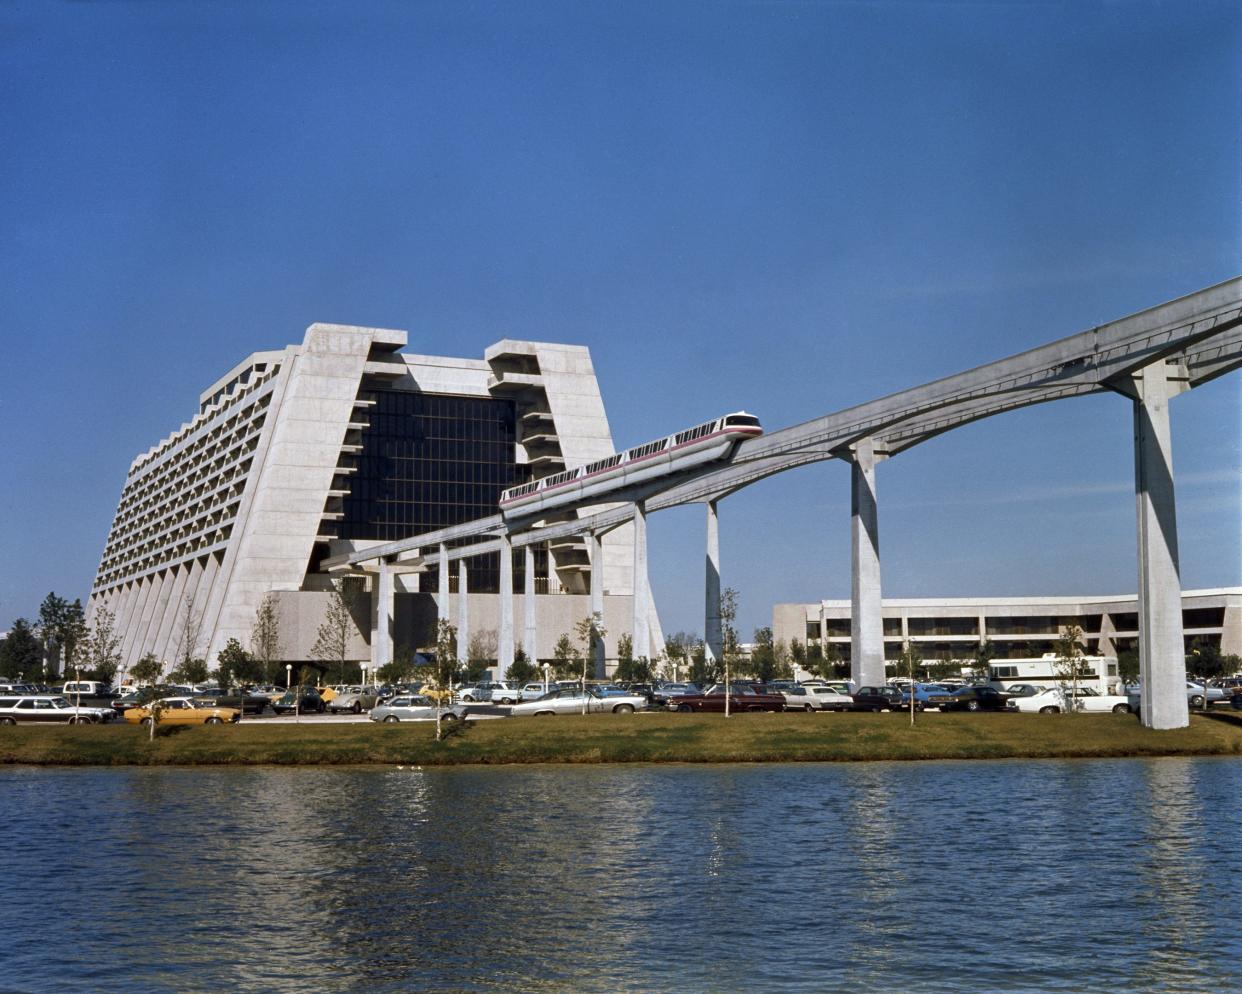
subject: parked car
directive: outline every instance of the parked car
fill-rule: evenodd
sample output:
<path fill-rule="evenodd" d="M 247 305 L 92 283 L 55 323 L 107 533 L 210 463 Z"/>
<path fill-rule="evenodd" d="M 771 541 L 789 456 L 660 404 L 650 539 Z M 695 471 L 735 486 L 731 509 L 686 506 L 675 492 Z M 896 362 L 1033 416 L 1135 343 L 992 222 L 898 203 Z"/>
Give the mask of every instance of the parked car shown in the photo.
<path fill-rule="evenodd" d="M 852 696 L 855 710 L 863 710 L 877 712 L 884 710 L 899 710 L 902 706 L 902 693 L 897 687 L 890 685 L 884 686 L 861 686 Z"/>
<path fill-rule="evenodd" d="M 535 700 L 541 697 L 549 691 L 549 687 L 541 683 L 528 683 L 521 688 L 521 701 L 526 701 Z"/>
<path fill-rule="evenodd" d="M 380 702 L 381 696 L 380 688 L 373 686 L 355 686 L 343 691 L 339 691 L 331 700 L 326 702 L 328 710 L 334 714 L 347 711 L 360 715 L 364 710 L 370 710 Z"/>
<path fill-rule="evenodd" d="M 304 687 L 299 698 L 297 692 L 292 690 L 288 691 L 272 705 L 277 714 L 291 714 L 296 710 L 302 713 L 315 712 L 321 714 L 326 711 L 326 704 L 314 688 Z"/>
<path fill-rule="evenodd" d="M 197 704 L 211 706 L 231 708 L 239 710 L 244 714 L 255 715 L 261 715 L 273 704 L 272 700 L 269 696 L 251 691 L 237 694 L 200 695 L 194 698 Z"/>
<path fill-rule="evenodd" d="M 20 723 L 65 723 L 74 724 L 101 723 L 109 720 L 116 715 L 110 708 L 82 707 L 75 706 L 60 695 L 15 695 L 0 697 L 0 724 L 13 725 Z"/>
<path fill-rule="evenodd" d="M 814 711 L 819 710 L 843 711 L 853 709 L 854 703 L 852 696 L 841 693 L 823 684 L 814 684 L 784 688 L 780 691 L 786 699 L 786 710 Z"/>
<path fill-rule="evenodd" d="M 111 697 L 112 691 L 110 684 L 99 681 L 70 681 L 64 683 L 60 690 L 61 695 L 67 698 L 81 697 L 102 698 Z"/>
<path fill-rule="evenodd" d="M 1214 703 L 1225 700 L 1227 696 L 1226 691 L 1219 687 L 1209 686 L 1205 688 L 1203 684 L 1187 681 L 1188 705 L 1193 708 L 1203 708 L 1206 694 L 1206 701 L 1209 706 Z"/>
<path fill-rule="evenodd" d="M 1065 700 L 1059 688 L 1055 687 L 1039 688 L 1035 694 L 1018 696 L 1011 699 L 1010 704 L 1012 709 L 1026 713 L 1042 713 L 1046 714 L 1059 713 L 1065 710 Z"/>
<path fill-rule="evenodd" d="M 173 697 L 161 699 L 157 723 L 167 725 L 212 724 L 236 723 L 241 713 L 238 709 L 197 705 L 193 699 L 183 697 Z M 124 716 L 126 721 L 135 724 L 149 725 L 152 721 L 152 709 L 150 705 L 127 710 Z"/>
<path fill-rule="evenodd" d="M 1127 697 L 1118 695 L 1110 695 L 1100 694 L 1095 688 L 1079 686 L 1076 692 L 1070 687 L 1062 688 L 1067 703 L 1074 701 L 1074 711 L 1092 713 L 1130 713 L 1131 709 Z"/>
<path fill-rule="evenodd" d="M 414 720 L 434 720 L 436 716 L 436 703 L 429 698 L 416 695 L 399 695 L 371 709 L 369 718 L 373 721 L 391 723 Z M 444 709 L 441 714 L 441 721 L 464 721 L 468 713 L 467 708 L 461 705 L 454 705 Z"/>
<path fill-rule="evenodd" d="M 784 712 L 786 700 L 783 694 L 763 692 L 750 683 L 732 683 L 730 687 L 728 704 L 730 712 Z M 681 712 L 724 712 L 726 708 L 726 689 L 724 684 L 716 684 L 699 694 L 686 694 L 670 699 L 667 708 Z"/>
<path fill-rule="evenodd" d="M 974 685 L 963 687 L 949 695 L 932 695 L 927 702 L 927 707 L 938 707 L 941 711 L 960 710 L 975 712 L 983 710 L 996 711 L 1015 710 L 1008 707 L 1008 696 L 987 685 Z"/>
<path fill-rule="evenodd" d="M 656 687 L 652 699 L 652 704 L 657 707 L 667 707 L 672 699 L 689 694 L 696 694 L 702 691 L 696 684 L 684 682 L 663 683 Z"/>
<path fill-rule="evenodd" d="M 562 714 L 580 714 L 584 707 L 584 690 L 580 687 L 559 688 L 533 701 L 518 703 L 510 711 L 511 716 L 538 716 Z M 587 713 L 604 713 L 627 714 L 646 707 L 646 699 L 640 695 L 604 696 L 595 692 L 594 688 L 587 686 L 585 693 L 585 705 Z"/>
<path fill-rule="evenodd" d="M 935 695 L 940 696 L 950 692 L 941 684 L 915 683 L 913 693 L 916 710 L 922 710 L 926 707 L 931 696 Z M 911 693 L 909 685 L 902 688 L 902 707 L 909 709 Z"/>
<path fill-rule="evenodd" d="M 1031 697 L 1040 694 L 1050 688 L 1032 684 L 1014 684 L 1004 688 L 1002 692 L 1008 694 L 1011 699 Z"/>

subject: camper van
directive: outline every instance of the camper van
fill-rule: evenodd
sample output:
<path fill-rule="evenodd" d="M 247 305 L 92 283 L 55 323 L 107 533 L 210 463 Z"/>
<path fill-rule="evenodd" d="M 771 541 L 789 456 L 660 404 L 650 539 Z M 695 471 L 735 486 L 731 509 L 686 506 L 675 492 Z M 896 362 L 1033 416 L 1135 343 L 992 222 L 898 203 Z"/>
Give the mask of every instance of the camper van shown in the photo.
<path fill-rule="evenodd" d="M 1044 687 L 1058 687 L 1068 682 L 1059 674 L 1062 664 L 1056 653 L 1046 653 L 1036 658 L 1016 658 L 993 661 L 989 667 L 989 685 L 1002 692 L 1014 684 L 1028 684 Z M 1121 692 L 1117 659 L 1111 656 L 1082 656 L 1081 660 L 1087 674 L 1078 681 L 1080 685 L 1094 689 L 1101 694 L 1115 694 Z"/>

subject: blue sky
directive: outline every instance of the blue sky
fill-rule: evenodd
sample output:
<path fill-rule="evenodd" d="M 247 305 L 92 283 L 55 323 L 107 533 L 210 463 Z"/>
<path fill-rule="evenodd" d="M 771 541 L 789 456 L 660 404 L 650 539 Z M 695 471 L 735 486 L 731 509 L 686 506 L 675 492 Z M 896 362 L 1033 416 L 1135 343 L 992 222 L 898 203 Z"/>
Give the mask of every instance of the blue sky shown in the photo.
<path fill-rule="evenodd" d="M 589 344 L 618 446 L 631 445 L 741 407 L 780 427 L 992 360 L 1234 276 L 1240 271 L 1242 7 L 1223 3 L 133 3 L 0 4 L 0 249 L 5 361 L 0 368 L 0 628 L 35 612 L 46 591 L 86 598 L 130 459 L 193 415 L 199 391 L 251 351 L 297 342 L 312 321 L 407 328 L 411 351 L 475 356 L 503 336 Z M 1122 398 L 1101 396 L 1027 410 L 951 432 L 879 466 L 883 583 L 889 596 L 1134 592 L 1136 586 L 1130 407 Z M 725 583 L 739 590 L 742 635 L 770 620 L 772 603 L 849 596 L 849 469 L 830 462 L 768 479 L 721 504 Z M 1183 586 L 1242 584 L 1242 374 L 1234 373 L 1172 403 Z M 702 630 L 702 510 L 695 506 L 650 518 L 652 581 L 666 630 Z"/>

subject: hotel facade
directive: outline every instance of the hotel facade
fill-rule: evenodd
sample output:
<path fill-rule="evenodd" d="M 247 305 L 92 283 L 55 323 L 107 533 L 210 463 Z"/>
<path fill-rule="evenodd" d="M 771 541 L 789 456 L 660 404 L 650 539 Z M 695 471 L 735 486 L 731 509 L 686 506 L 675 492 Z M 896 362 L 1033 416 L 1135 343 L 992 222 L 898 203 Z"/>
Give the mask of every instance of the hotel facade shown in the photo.
<path fill-rule="evenodd" d="M 1138 646 L 1138 600 L 1136 595 L 1102 597 L 1018 597 L 923 599 L 883 599 L 882 604 L 885 660 L 897 659 L 907 639 L 925 660 L 970 660 L 981 640 L 990 640 L 997 659 L 1036 657 L 1056 650 L 1056 642 L 1065 628 L 1073 624 L 1082 629 L 1085 648 L 1092 654 L 1111 656 Z M 1222 653 L 1242 654 L 1242 587 L 1182 591 L 1182 620 L 1187 652 L 1198 639 L 1215 644 Z M 826 600 L 813 604 L 776 604 L 773 611 L 773 637 L 787 643 L 795 639 L 808 646 L 835 647 L 843 661 L 851 656 L 851 606 L 849 600 Z"/>
<path fill-rule="evenodd" d="M 320 565 L 332 556 L 495 514 L 501 490 L 610 455 L 615 448 L 588 350 L 582 346 L 503 340 L 477 359 L 405 354 L 405 331 L 315 323 L 298 345 L 252 354 L 203 391 L 193 418 L 132 461 L 90 596 L 88 617 L 103 606 L 114 612 L 122 640 L 123 671 L 148 652 L 170 663 L 185 645 L 211 664 L 231 637 L 248 647 L 258 608 L 270 593 L 277 611 L 282 662 L 312 663 L 312 646 L 331 597 L 332 578 Z M 550 658 L 556 640 L 589 614 L 589 545 L 574 537 L 534 550 L 537 645 L 523 647 L 532 658 Z M 442 598 L 458 596 L 456 572 L 444 592 L 435 569 L 404 571 L 396 577 L 393 643 L 415 650 L 433 645 Z M 604 536 L 604 619 L 609 657 L 632 624 L 633 538 L 628 525 Z M 499 553 L 467 559 L 469 633 L 495 631 L 499 617 Z M 360 662 L 370 661 L 375 621 L 374 596 L 354 598 L 349 657 Z M 527 558 L 519 553 L 513 560 L 513 589 L 522 598 Z M 654 605 L 648 604 L 655 646 L 663 644 Z M 371 594 L 374 577 L 360 576 L 354 581 Z"/>

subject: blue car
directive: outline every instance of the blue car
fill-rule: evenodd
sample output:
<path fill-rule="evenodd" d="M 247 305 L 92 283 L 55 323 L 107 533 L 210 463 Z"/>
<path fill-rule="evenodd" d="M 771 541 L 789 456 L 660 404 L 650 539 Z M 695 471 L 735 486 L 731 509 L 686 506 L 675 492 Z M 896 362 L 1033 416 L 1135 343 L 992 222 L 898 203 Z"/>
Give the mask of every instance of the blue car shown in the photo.
<path fill-rule="evenodd" d="M 916 710 L 921 710 L 928 705 L 928 700 L 931 695 L 938 695 L 943 696 L 952 692 L 942 685 L 917 683 L 913 687 Z M 902 692 L 902 702 L 904 706 L 909 708 L 911 693 L 907 690 Z"/>

